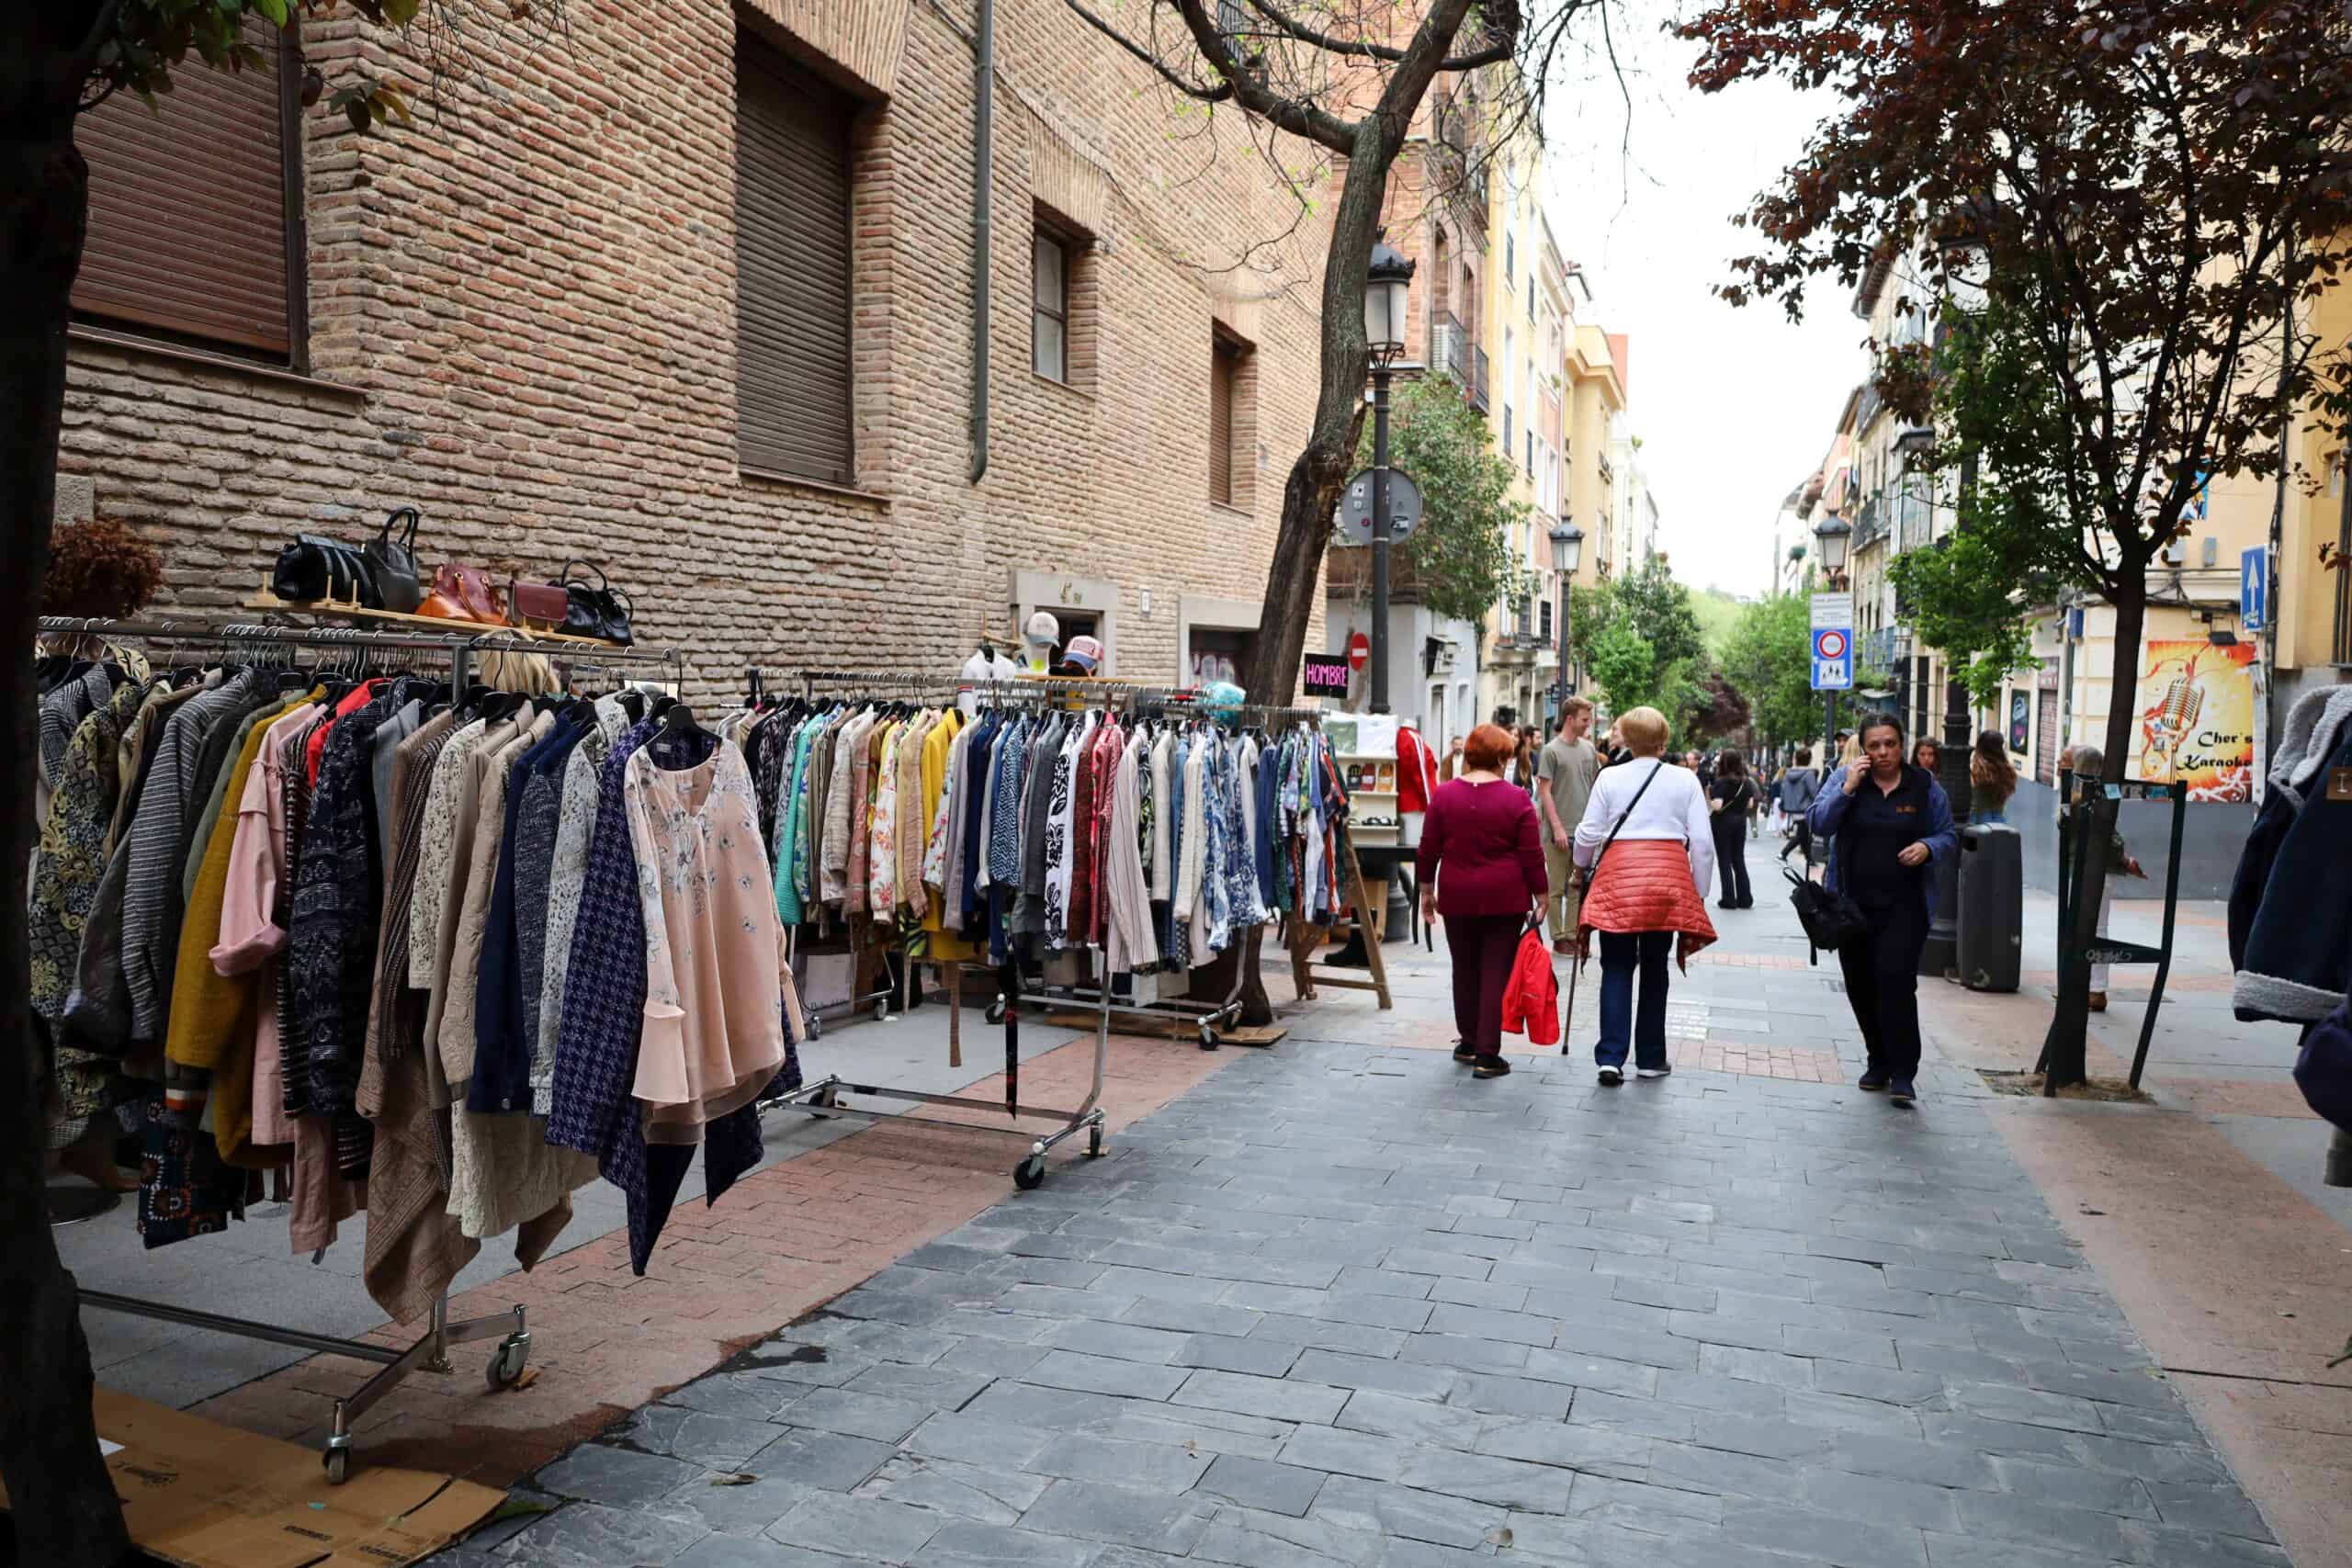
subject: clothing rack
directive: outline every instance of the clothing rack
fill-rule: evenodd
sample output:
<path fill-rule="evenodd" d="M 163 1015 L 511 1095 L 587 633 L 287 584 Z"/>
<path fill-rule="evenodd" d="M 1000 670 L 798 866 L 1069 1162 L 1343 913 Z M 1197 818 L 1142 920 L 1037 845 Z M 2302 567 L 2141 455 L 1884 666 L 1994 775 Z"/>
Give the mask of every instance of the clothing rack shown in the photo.
<path fill-rule="evenodd" d="M 485 1383 L 492 1392 L 515 1386 L 526 1368 L 531 1338 L 523 1304 L 479 1318 L 450 1322 L 447 1290 L 435 1298 L 424 1334 L 401 1348 L 321 1334 L 287 1325 L 243 1319 L 114 1292 L 83 1291 L 80 1303 L 101 1310 L 368 1362 L 380 1368 L 359 1390 L 335 1399 L 322 1460 L 329 1483 L 341 1484 L 348 1475 L 355 1442 L 352 1425 L 397 1384 L 416 1371 L 448 1372 L 450 1346 L 490 1339 L 498 1341 L 485 1371 Z M 663 664 L 682 682 L 684 658 L 677 649 L 601 648 L 576 660 L 543 644 L 499 634 L 439 633 L 290 626 L 265 623 L 160 619 L 119 620 L 42 617 L 38 626 L 40 637 L 84 637 L 161 643 L 264 649 L 291 647 L 428 651 L 450 658 L 453 688 L 464 689 L 471 654 L 517 650 L 545 654 L 568 666 Z"/>
<path fill-rule="evenodd" d="M 1032 1138 L 1030 1149 L 1012 1172 L 1016 1187 L 1026 1191 L 1043 1183 L 1049 1150 L 1084 1129 L 1088 1135 L 1087 1157 L 1101 1156 L 1106 1118 L 1100 1103 L 1106 1076 L 1110 1010 L 1106 1005 L 1098 1014 L 1091 1088 L 1081 1105 L 1073 1110 L 1021 1106 L 1009 1095 L 1005 1103 L 893 1086 L 851 1082 L 838 1074 L 762 1098 L 762 1109 L 796 1105 L 820 1118 L 849 1114 L 877 1122 L 890 1114 L 849 1103 L 852 1095 L 992 1113 L 1001 1111 L 1011 1118 L 1062 1122 L 1057 1130 Z M 831 694 L 854 702 L 884 696 L 898 700 L 954 694 L 959 684 L 968 689 L 980 683 L 943 682 L 933 676 L 805 669 L 798 671 L 808 699 L 814 702 L 819 684 L 844 684 L 859 688 L 853 693 Z M 916 964 L 936 964 L 948 999 L 951 1058 L 959 1057 L 964 962 L 910 953 L 902 955 L 910 974 Z M 1019 1008 L 1008 1005 L 1001 1013 L 992 1005 L 989 1021 L 1003 1025 L 1009 1078 L 1017 1081 Z M 849 1008 L 879 1001 L 875 1021 L 888 1021 L 888 987 L 871 997 L 852 997 Z M 978 1131 L 1026 1138 L 1032 1135 L 1017 1127 L 981 1127 Z M 1017 966 L 1008 964 L 1000 969 L 1001 976 L 1012 975 Z M 811 1015 L 811 1040 L 819 1036 Z"/>

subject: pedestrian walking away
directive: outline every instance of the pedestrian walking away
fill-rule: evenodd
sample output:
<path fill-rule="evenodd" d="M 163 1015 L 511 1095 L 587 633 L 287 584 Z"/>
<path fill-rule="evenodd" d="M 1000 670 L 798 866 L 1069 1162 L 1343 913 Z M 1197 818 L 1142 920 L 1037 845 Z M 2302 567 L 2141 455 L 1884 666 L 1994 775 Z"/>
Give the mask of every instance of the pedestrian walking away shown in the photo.
<path fill-rule="evenodd" d="M 1728 911 L 1753 908 L 1752 889 L 1745 857 L 1746 825 L 1756 800 L 1757 789 L 1738 752 L 1725 752 L 1717 763 L 1714 778 L 1708 790 L 1713 845 L 1721 877 L 1721 897 L 1718 907 Z"/>
<path fill-rule="evenodd" d="M 1582 963 L 1589 931 L 1600 932 L 1602 972 L 1600 1037 L 1594 1049 L 1600 1083 L 1621 1084 L 1630 1046 L 1639 1077 L 1663 1077 L 1670 1072 L 1665 1037 L 1669 954 L 1687 967 L 1688 956 L 1716 940 L 1702 891 L 1713 875 L 1714 846 L 1706 801 L 1693 772 L 1664 762 L 1668 724 L 1657 709 L 1640 706 L 1621 716 L 1618 729 L 1635 760 L 1602 773 L 1574 839 L 1576 863 L 1589 874 L 1578 925 L 1576 963 Z"/>
<path fill-rule="evenodd" d="M 1917 992 L 1918 963 L 1937 902 L 1931 862 L 1953 854 L 1959 842 L 1948 797 L 1929 772 L 1904 760 L 1902 722 L 1889 713 L 1866 718 L 1860 735 L 1864 759 L 1843 769 L 1815 803 L 1810 815 L 1814 833 L 1831 840 L 1826 887 L 1852 900 L 1865 917 L 1863 934 L 1848 940 L 1838 952 L 1847 993 L 1865 1044 L 1868 1060 L 1859 1088 L 1887 1091 L 1895 1104 L 1913 1104 L 1921 1050 Z"/>
<path fill-rule="evenodd" d="M 1810 830 L 1807 816 L 1821 788 L 1821 774 L 1813 766 L 1810 748 L 1799 748 L 1795 752 L 1793 765 L 1784 773 L 1779 786 L 1779 806 L 1790 827 L 1779 858 L 1783 862 L 1792 851 L 1803 851 L 1810 866 Z"/>
<path fill-rule="evenodd" d="M 1572 850 L 1573 837 L 1584 818 L 1589 795 L 1601 765 L 1599 754 L 1586 736 L 1592 723 L 1592 705 L 1587 698 L 1572 695 L 1565 701 L 1559 733 L 1544 747 L 1538 762 L 1539 788 L 1535 796 L 1542 820 L 1548 893 L 1545 909 L 1555 952 L 1572 953 L 1579 902 Z"/>
<path fill-rule="evenodd" d="M 1534 807 L 1527 792 L 1506 782 L 1503 771 L 1513 756 L 1514 737 L 1499 725 L 1487 724 L 1475 728 L 1465 742 L 1463 774 L 1441 785 L 1430 805 L 1416 863 L 1424 923 L 1442 922 L 1449 948 L 1457 1032 L 1455 1060 L 1472 1064 L 1478 1077 L 1502 1077 L 1510 1070 L 1500 1053 L 1503 1009 L 1521 934 L 1541 916 L 1546 895 L 1544 863 Z"/>
<path fill-rule="evenodd" d="M 2018 786 L 2018 772 L 2010 760 L 2005 739 L 1999 732 L 1989 729 L 1980 733 L 1970 757 L 1971 826 L 1998 825 L 2006 823 L 2006 807 Z"/>

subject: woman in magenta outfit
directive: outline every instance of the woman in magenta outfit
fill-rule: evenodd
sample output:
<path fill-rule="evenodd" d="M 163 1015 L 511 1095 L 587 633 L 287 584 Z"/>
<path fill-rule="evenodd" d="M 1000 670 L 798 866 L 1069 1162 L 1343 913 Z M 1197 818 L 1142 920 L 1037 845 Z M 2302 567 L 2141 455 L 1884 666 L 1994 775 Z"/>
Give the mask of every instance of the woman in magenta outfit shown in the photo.
<path fill-rule="evenodd" d="M 1507 785 L 1501 771 L 1514 754 L 1512 736 L 1498 725 L 1479 725 L 1464 747 L 1464 772 L 1439 787 L 1430 805 L 1417 861 L 1423 920 L 1443 922 L 1451 957 L 1457 1030 L 1456 1061 L 1473 1063 L 1475 1077 L 1502 1077 L 1511 1070 L 1500 1054 L 1502 1007 L 1518 945 L 1531 914 L 1540 915 L 1547 892 L 1547 876 L 1532 801 L 1526 790 Z"/>

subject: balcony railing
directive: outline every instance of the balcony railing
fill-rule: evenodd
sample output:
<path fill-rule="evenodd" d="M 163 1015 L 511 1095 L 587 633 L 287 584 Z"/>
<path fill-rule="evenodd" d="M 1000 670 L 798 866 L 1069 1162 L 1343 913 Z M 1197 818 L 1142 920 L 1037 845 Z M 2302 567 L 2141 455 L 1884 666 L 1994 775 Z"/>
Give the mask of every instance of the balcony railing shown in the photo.
<path fill-rule="evenodd" d="M 1431 372 L 1449 376 L 1466 388 L 1469 382 L 1468 340 L 1462 323 L 1450 311 L 1434 310 L 1431 317 L 1428 360 Z"/>
<path fill-rule="evenodd" d="M 1470 377 L 1464 385 L 1469 402 L 1483 413 L 1488 411 L 1488 355 L 1483 348 L 1473 344 L 1470 349 Z"/>

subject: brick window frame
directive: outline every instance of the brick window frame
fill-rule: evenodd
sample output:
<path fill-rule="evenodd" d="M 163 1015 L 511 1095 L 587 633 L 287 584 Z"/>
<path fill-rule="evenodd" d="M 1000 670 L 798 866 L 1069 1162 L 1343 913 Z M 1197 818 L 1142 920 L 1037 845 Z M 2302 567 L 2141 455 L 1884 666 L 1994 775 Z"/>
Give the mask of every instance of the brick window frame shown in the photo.
<path fill-rule="evenodd" d="M 1258 371 L 1255 345 L 1220 322 L 1213 326 L 1207 391 L 1208 498 L 1213 504 L 1247 512 L 1254 510 L 1255 498 Z"/>
<path fill-rule="evenodd" d="M 1088 229 L 1040 202 L 1034 207 L 1031 258 L 1032 370 L 1040 379 L 1091 395 L 1098 385 L 1100 298 L 1099 248 Z M 1058 248 L 1063 262 L 1062 323 L 1063 375 L 1056 376 L 1038 366 L 1036 351 L 1039 320 L 1044 311 L 1036 299 L 1036 264 L 1039 248 L 1049 243 Z"/>

